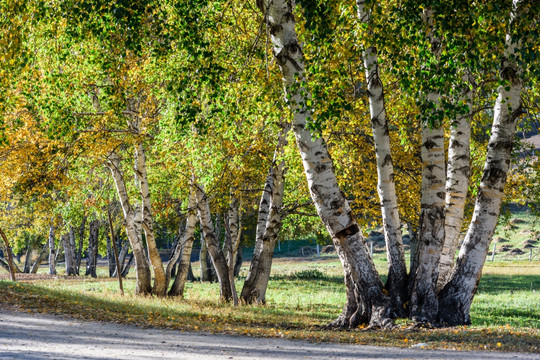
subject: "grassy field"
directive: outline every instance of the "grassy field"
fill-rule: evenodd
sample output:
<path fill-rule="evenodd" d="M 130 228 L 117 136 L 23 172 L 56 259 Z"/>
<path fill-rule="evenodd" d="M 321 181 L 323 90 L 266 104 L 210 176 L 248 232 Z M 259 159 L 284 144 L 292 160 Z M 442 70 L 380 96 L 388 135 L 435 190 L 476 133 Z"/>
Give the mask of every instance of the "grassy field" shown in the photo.
<path fill-rule="evenodd" d="M 473 325 L 448 329 L 420 330 L 406 329 L 410 324 L 405 320 L 398 321 L 398 329 L 390 331 L 337 331 L 324 329 L 324 325 L 338 316 L 345 301 L 345 291 L 341 275 L 341 266 L 335 255 L 306 258 L 281 258 L 276 260 L 267 296 L 268 306 L 242 306 L 238 308 L 218 301 L 219 289 L 216 283 L 187 283 L 186 299 L 166 299 L 133 296 L 135 282 L 131 277 L 125 282 L 126 296 L 119 296 L 117 282 L 104 276 L 105 268 L 101 269 L 98 279 L 41 276 L 34 280 L 24 280 L 18 283 L 0 280 L 0 304 L 24 311 L 62 314 L 80 318 L 193 331 L 244 334 L 250 336 L 274 336 L 290 338 L 406 347 L 419 343 L 427 343 L 429 348 L 440 348 L 540 352 L 540 261 L 510 262 L 497 261 L 486 265 L 481 283 L 472 308 Z M 382 271 L 386 263 L 380 254 L 376 262 Z M 241 288 L 243 280 L 239 280 L 236 287 Z"/>
<path fill-rule="evenodd" d="M 0 280 L 0 304 L 23 311 L 62 314 L 80 318 L 193 331 L 242 334 L 250 336 L 274 336 L 290 338 L 405 347 L 427 342 L 429 348 L 523 351 L 540 353 L 540 261 L 537 256 L 528 262 L 528 256 L 514 256 L 504 253 L 487 262 L 471 311 L 473 325 L 446 329 L 420 330 L 408 328 L 411 322 L 399 319 L 397 329 L 389 331 L 340 331 L 328 330 L 323 327 L 338 316 L 345 301 L 345 293 L 341 265 L 336 255 L 300 257 L 279 257 L 275 259 L 267 296 L 268 304 L 264 306 L 242 306 L 235 308 L 230 304 L 219 302 L 219 286 L 215 283 L 187 283 L 185 299 L 168 299 L 134 296 L 133 270 L 125 283 L 126 295 L 120 297 L 116 281 L 107 277 L 105 267 L 99 268 L 97 279 L 85 278 L 50 277 L 44 274 L 21 281 L 17 283 Z M 536 229 L 531 217 L 524 223 L 518 222 L 510 229 L 498 230 L 509 240 L 505 243 L 517 248 L 524 243 L 525 229 L 527 238 Z M 386 259 L 383 252 L 374 253 L 375 265 L 383 275 L 386 270 Z M 249 263 L 245 262 L 237 286 L 240 291 Z M 0 278 L 7 279 L 7 273 L 1 273 Z M 292 249 L 288 255 L 293 255 L 297 249 Z M 194 262 L 194 273 L 199 273 Z"/>

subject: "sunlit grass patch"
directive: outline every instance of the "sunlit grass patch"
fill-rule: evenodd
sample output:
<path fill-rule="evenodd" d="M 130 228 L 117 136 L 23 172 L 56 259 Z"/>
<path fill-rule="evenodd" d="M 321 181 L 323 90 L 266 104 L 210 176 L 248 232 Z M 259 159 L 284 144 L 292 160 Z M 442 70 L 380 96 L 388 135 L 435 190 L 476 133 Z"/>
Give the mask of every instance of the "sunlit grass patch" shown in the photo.
<path fill-rule="evenodd" d="M 331 341 L 364 344 L 407 347 L 424 342 L 430 348 L 523 351 L 540 352 L 540 266 L 539 262 L 507 263 L 503 266 L 487 265 L 471 310 L 472 326 L 430 330 L 405 330 L 412 324 L 407 320 L 397 320 L 398 329 L 391 331 L 340 331 L 328 330 L 323 327 L 339 315 L 345 302 L 345 290 L 341 265 L 335 256 L 304 259 L 276 259 L 267 292 L 267 304 L 235 307 L 231 304 L 219 301 L 219 283 L 186 283 L 185 299 L 133 296 L 135 284 L 133 274 L 123 283 L 127 294 L 120 297 L 116 280 L 107 277 L 104 268 L 97 279 L 81 277 L 74 278 L 55 277 L 14 284 L 8 281 L 0 281 L 0 302 L 24 311 L 63 314 L 79 318 L 192 331 L 203 331 L 240 334 L 254 336 L 273 336 L 320 341 Z M 385 258 L 377 253 L 376 263 L 384 270 Z M 242 277 L 236 283 L 238 291 L 244 282 Z"/>

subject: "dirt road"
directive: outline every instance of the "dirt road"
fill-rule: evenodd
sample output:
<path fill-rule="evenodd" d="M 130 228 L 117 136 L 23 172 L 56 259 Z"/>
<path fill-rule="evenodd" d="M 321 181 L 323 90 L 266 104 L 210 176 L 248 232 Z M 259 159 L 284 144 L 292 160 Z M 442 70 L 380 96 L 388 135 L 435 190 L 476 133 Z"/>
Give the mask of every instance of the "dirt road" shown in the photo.
<path fill-rule="evenodd" d="M 313 343 L 271 338 L 258 338 L 200 333 L 190 333 L 158 329 L 143 329 L 131 326 L 107 323 L 83 321 L 62 317 L 22 313 L 0 309 L 0 359 L 22 359 L 31 360 L 52 359 L 124 359 L 128 360 L 141 359 L 248 359 L 252 360 L 267 359 L 395 359 L 491 359 L 538 359 L 538 355 L 489 352 L 461 352 L 426 350 L 415 348 L 405 349 L 323 343 Z"/>

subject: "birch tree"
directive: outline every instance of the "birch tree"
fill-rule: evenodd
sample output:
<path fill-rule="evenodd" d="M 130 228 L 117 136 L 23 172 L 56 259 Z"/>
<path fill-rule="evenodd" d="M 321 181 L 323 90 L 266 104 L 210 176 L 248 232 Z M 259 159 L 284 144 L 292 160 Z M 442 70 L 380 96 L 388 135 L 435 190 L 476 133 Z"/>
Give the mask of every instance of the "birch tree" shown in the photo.
<path fill-rule="evenodd" d="M 262 1 L 257 4 L 268 24 L 274 57 L 282 73 L 284 88 L 288 104 L 293 114 L 292 128 L 295 134 L 309 188 L 313 202 L 335 245 L 344 269 L 345 281 L 347 288 L 347 302 L 342 314 L 334 324 L 343 327 L 354 327 L 363 322 L 367 322 L 372 326 L 387 326 L 390 322 L 390 300 L 383 292 L 383 286 L 365 246 L 364 240 L 347 201 L 338 185 L 331 159 L 324 141 L 309 129 L 308 123 L 311 113 L 306 104 L 309 94 L 303 85 L 305 80 L 303 51 L 295 32 L 294 1 Z"/>
<path fill-rule="evenodd" d="M 394 180 L 394 172 L 390 144 L 389 130 L 385 104 L 385 96 L 382 82 L 379 73 L 377 50 L 376 46 L 367 46 L 364 52 L 363 57 L 369 102 L 371 120 L 377 165 L 377 189 L 379 194 L 387 253 L 388 267 L 389 271 L 386 288 L 391 294 L 394 309 L 398 314 L 403 316 L 405 312 L 405 304 L 407 300 L 407 271 L 401 233 L 401 226 Z M 362 24 L 366 25 L 369 30 L 371 26 L 371 12 L 365 1 L 357 1 L 357 15 Z"/>
<path fill-rule="evenodd" d="M 274 250 L 281 224 L 282 209 L 284 193 L 284 179 L 285 165 L 284 161 L 280 158 L 283 154 L 284 148 L 287 144 L 287 134 L 291 126 L 287 124 L 280 131 L 273 159 L 264 187 L 259 204 L 254 251 L 248 274 L 245 281 L 241 294 L 242 301 L 246 303 L 260 303 L 264 304 L 266 301 L 265 295 L 270 275 L 273 255 Z"/>
<path fill-rule="evenodd" d="M 509 28 L 506 38 L 505 47 L 500 74 L 503 84 L 498 87 L 498 95 L 494 108 L 493 122 L 490 139 L 488 145 L 487 156 L 475 206 L 474 213 L 450 279 L 439 295 L 440 303 L 439 317 L 442 322 L 451 325 L 470 324 L 470 307 L 480 279 L 481 272 L 498 219 L 503 194 L 511 159 L 510 159 L 517 121 L 523 112 L 521 101 L 522 81 L 522 68 L 519 61 L 520 38 L 516 36 L 513 28 L 523 15 L 522 7 L 524 6 L 522 0 L 514 0 L 509 22 Z"/>
<path fill-rule="evenodd" d="M 459 238 L 464 219 L 464 213 L 469 184 L 470 170 L 470 146 L 471 124 L 473 112 L 473 86 L 474 82 L 473 77 L 468 68 L 463 76 L 465 87 L 462 98 L 468 109 L 466 113 L 458 116 L 455 121 L 451 124 L 450 137 L 448 147 L 448 158 L 446 182 L 445 188 L 446 192 L 445 203 L 445 237 L 443 247 L 440 258 L 438 279 L 437 286 L 437 292 L 439 292 L 449 279 L 452 268 L 454 264 L 455 253 L 459 244 Z"/>

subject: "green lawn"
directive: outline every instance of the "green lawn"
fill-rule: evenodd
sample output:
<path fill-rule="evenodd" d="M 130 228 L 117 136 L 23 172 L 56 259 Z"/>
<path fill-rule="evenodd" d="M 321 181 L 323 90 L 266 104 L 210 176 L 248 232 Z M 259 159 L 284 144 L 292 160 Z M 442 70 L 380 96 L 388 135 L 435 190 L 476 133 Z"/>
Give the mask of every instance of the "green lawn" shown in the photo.
<path fill-rule="evenodd" d="M 218 302 L 219 288 L 217 283 L 187 283 L 185 300 L 133 296 L 135 281 L 129 277 L 125 283 L 126 296 L 118 295 L 116 280 L 105 277 L 105 268 L 100 269 L 100 277 L 96 279 L 59 277 L 25 281 L 15 284 L 8 281 L 0 281 L 0 302 L 24 311 L 65 314 L 74 317 L 195 331 L 201 330 L 213 332 L 309 339 L 315 341 L 332 341 L 381 345 L 406 346 L 425 341 L 432 348 L 481 349 L 540 352 L 540 262 L 497 262 L 487 264 L 471 312 L 473 324 L 467 327 L 429 330 L 408 330 L 409 321 L 398 320 L 399 328 L 391 331 L 337 331 L 324 329 L 324 325 L 338 317 L 345 300 L 345 289 L 342 281 L 341 266 L 335 255 L 302 259 L 276 258 L 267 295 L 268 304 L 264 306 L 242 306 L 235 308 L 230 304 Z M 384 269 L 385 259 L 379 254 L 376 261 L 380 269 Z M 239 280 L 236 285 L 240 290 L 243 280 Z"/>

